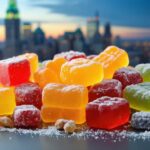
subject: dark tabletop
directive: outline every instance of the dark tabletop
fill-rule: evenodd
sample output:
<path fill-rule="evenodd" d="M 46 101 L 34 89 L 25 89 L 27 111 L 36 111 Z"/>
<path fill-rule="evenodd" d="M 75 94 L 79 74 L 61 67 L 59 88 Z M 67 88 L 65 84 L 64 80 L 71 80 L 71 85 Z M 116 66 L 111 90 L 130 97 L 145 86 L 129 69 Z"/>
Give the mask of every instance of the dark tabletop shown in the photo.
<path fill-rule="evenodd" d="M 30 134 L 22 134 L 22 135 L 18 133 L 0 132 L 0 150 L 150 150 L 150 140 L 134 140 L 126 138 L 123 139 L 119 141 L 113 142 L 115 141 L 111 138 L 107 138 L 107 140 L 97 139 L 97 140 L 90 138 L 86 139 L 73 137 L 68 138 L 67 136 L 65 137 L 53 137 L 34 135 L 34 136 Z"/>

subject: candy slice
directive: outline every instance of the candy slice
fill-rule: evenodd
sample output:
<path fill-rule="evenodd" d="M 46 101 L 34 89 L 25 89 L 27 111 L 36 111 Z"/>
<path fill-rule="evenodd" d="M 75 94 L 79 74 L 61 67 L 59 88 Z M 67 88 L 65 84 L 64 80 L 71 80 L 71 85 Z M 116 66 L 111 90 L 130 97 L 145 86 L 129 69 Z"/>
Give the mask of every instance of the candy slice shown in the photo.
<path fill-rule="evenodd" d="M 117 79 L 118 80 L 122 83 L 123 89 L 127 86 L 129 85 L 136 84 L 143 82 L 143 79 L 139 72 L 132 68 L 122 68 L 118 70 L 114 73 L 113 78 L 113 79 Z"/>
<path fill-rule="evenodd" d="M 150 112 L 137 112 L 133 114 L 131 120 L 131 126 L 136 129 L 141 129 L 150 130 Z"/>
<path fill-rule="evenodd" d="M 0 88 L 0 115 L 12 115 L 16 105 L 15 98 L 14 89 L 9 87 L 2 87 L 4 88 Z"/>
<path fill-rule="evenodd" d="M 125 98 L 129 101 L 130 105 L 130 107 L 137 110 L 146 111 L 150 111 L 150 83 L 148 82 L 144 82 L 146 83 L 140 83 L 136 85 L 131 85 L 126 87 L 124 91 L 124 94 L 123 94 Z"/>
<path fill-rule="evenodd" d="M 41 119 L 40 112 L 37 108 L 32 105 L 20 105 L 22 106 L 17 106 L 15 110 L 13 115 L 14 123 L 15 127 L 20 128 L 37 128 L 39 127 L 41 123 Z"/>
<path fill-rule="evenodd" d="M 41 108 L 42 104 L 42 91 L 40 87 L 35 83 L 23 83 L 25 84 L 21 84 L 15 87 L 15 89 L 16 101 L 17 105 L 33 105 L 39 109 Z"/>
<path fill-rule="evenodd" d="M 87 107 L 86 108 L 86 115 L 87 125 L 92 128 L 109 129 L 107 130 L 113 129 L 122 125 L 128 122 L 130 115 L 130 110 L 128 101 L 122 98 L 113 97 L 115 98 L 107 97 L 102 97 L 92 102 L 88 103 Z"/>
<path fill-rule="evenodd" d="M 144 82 L 150 82 L 150 64 L 140 64 L 136 66 L 135 69 L 137 69 L 141 74 L 143 78 Z"/>
<path fill-rule="evenodd" d="M 91 60 L 85 59 L 79 58 L 81 59 L 75 59 L 71 61 L 67 62 L 66 63 L 62 65 L 60 75 L 60 77 L 63 83 L 68 84 L 80 84 L 85 86 L 89 86 L 100 82 L 103 78 L 103 68 L 101 64 L 93 61 Z"/>
<path fill-rule="evenodd" d="M 91 101 L 96 100 L 96 99 L 104 96 L 115 97 L 121 97 L 122 95 L 122 85 L 120 81 L 113 79 L 109 79 L 111 80 L 104 80 L 100 83 L 93 86 L 89 88 L 89 101 Z"/>
<path fill-rule="evenodd" d="M 120 68 L 128 66 L 129 62 L 129 58 L 127 52 L 117 47 L 113 46 L 110 46 L 108 47 L 101 53 L 93 59 L 93 60 L 102 64 L 104 68 L 104 78 L 107 79 L 111 79 L 113 76 L 114 72 Z"/>
<path fill-rule="evenodd" d="M 54 107 L 71 108 L 76 108 L 85 107 L 88 101 L 88 93 L 87 88 L 81 85 L 68 85 L 60 84 L 50 83 L 52 84 L 48 84 L 43 90 L 42 97 L 42 99 L 44 106 Z"/>
<path fill-rule="evenodd" d="M 5 86 L 13 86 L 26 82 L 28 82 L 30 77 L 30 65 L 28 60 L 24 58 L 16 57 L 12 57 L 14 58 L 7 59 L 0 61 L 0 82 Z"/>
<path fill-rule="evenodd" d="M 86 121 L 85 118 L 85 107 L 83 108 L 66 108 L 51 107 L 43 106 L 41 110 L 41 115 L 43 122 L 48 123 L 53 123 L 57 121 L 58 119 L 63 118 L 69 120 L 73 120 L 77 123 L 75 124 L 81 124 L 85 122 Z"/>

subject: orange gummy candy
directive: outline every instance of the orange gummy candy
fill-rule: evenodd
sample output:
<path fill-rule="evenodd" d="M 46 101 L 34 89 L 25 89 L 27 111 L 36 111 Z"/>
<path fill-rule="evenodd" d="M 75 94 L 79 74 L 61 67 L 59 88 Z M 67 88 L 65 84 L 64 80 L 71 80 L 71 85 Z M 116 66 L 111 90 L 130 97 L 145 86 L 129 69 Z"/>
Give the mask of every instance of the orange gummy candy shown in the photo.
<path fill-rule="evenodd" d="M 115 46 L 111 46 L 107 47 L 104 51 L 94 58 L 93 59 L 93 60 L 102 64 L 104 68 L 104 78 L 107 79 L 111 79 L 113 76 L 114 72 L 120 68 L 125 67 L 127 67 L 129 63 L 129 58 L 127 52 Z"/>
<path fill-rule="evenodd" d="M 46 85 L 43 90 L 43 95 L 42 99 L 43 105 L 41 112 L 42 118 L 44 122 L 54 122 L 58 119 L 62 118 L 66 119 L 70 119 L 74 120 L 77 124 L 84 123 L 85 121 L 85 108 L 88 102 L 88 92 L 87 88 L 81 85 L 68 85 L 52 83 Z"/>
<path fill-rule="evenodd" d="M 63 83 L 68 84 L 80 84 L 85 86 L 89 86 L 95 84 L 99 82 L 103 79 L 103 68 L 101 64 L 96 62 L 95 61 L 81 58 L 79 59 L 75 59 L 71 61 L 67 62 L 66 63 L 62 65 L 60 75 L 60 77 Z"/>

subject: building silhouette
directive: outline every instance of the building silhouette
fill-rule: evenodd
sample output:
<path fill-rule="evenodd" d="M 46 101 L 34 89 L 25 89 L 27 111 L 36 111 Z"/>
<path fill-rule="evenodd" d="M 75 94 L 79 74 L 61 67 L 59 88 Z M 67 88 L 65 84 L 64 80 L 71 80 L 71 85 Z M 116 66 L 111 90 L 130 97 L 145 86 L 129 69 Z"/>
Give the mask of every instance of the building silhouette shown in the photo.
<path fill-rule="evenodd" d="M 16 0 L 9 0 L 8 7 L 7 9 L 5 21 L 6 35 L 5 50 L 2 52 L 4 53 L 4 57 L 10 57 L 18 54 L 21 53 L 20 48 L 21 48 L 20 41 L 20 23 L 19 12 L 17 7 L 17 3 Z"/>

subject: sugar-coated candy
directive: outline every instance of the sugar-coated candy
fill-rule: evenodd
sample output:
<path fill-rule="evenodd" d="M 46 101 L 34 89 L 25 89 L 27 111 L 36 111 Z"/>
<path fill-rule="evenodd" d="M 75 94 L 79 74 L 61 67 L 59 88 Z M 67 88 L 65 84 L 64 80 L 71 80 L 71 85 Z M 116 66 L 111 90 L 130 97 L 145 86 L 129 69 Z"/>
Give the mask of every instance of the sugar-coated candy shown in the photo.
<path fill-rule="evenodd" d="M 86 114 L 85 116 L 85 107 L 79 108 L 65 108 L 58 106 L 58 107 L 42 106 L 41 111 L 41 115 L 43 122 L 48 123 L 53 123 L 57 121 L 58 119 L 63 118 L 69 120 L 73 120 L 77 123 L 75 124 L 81 124 L 85 123 L 86 119 L 85 118 Z"/>
<path fill-rule="evenodd" d="M 3 60 L 0 61 L 0 83 L 1 83 L 5 86 L 13 86 L 26 82 L 28 82 L 30 77 L 30 66 L 29 61 L 25 58 L 18 57 L 14 57 L 12 58 L 11 58 Z"/>
<path fill-rule="evenodd" d="M 146 63 L 148 64 L 140 64 L 135 67 L 135 69 L 137 69 L 141 74 L 143 78 L 144 82 L 150 82 L 150 63 Z"/>
<path fill-rule="evenodd" d="M 102 82 L 95 85 L 89 88 L 89 101 L 91 101 L 96 100 L 96 99 L 104 96 L 115 97 L 121 97 L 122 95 L 122 85 L 120 81 L 114 79 L 111 79 L 107 80 L 103 80 Z"/>
<path fill-rule="evenodd" d="M 0 89 L 0 116 L 8 115 L 12 115 L 16 105 L 15 99 L 14 88 L 10 87 L 3 87 L 1 88 Z"/>
<path fill-rule="evenodd" d="M 31 74 L 31 78 L 29 79 L 33 80 L 33 76 L 34 74 L 38 69 L 39 62 L 38 59 L 38 55 L 34 53 L 26 53 L 22 55 L 20 55 L 20 57 L 24 57 L 28 60 L 30 64 Z"/>
<path fill-rule="evenodd" d="M 44 87 L 42 95 L 43 95 L 42 97 L 43 105 L 46 106 L 58 107 L 67 108 L 76 108 L 85 107 L 88 101 L 88 93 L 87 88 L 81 85 L 68 85 L 52 83 L 50 84 L 48 84 Z"/>
<path fill-rule="evenodd" d="M 31 105 L 20 105 L 22 106 L 17 106 L 15 110 L 14 111 L 13 118 L 14 122 L 14 126 L 18 128 L 38 128 L 40 126 L 41 122 L 41 118 L 39 108 L 38 110 L 35 106 Z"/>
<path fill-rule="evenodd" d="M 80 84 L 85 86 L 89 86 L 100 82 L 103 78 L 103 68 L 101 64 L 97 62 L 90 60 L 81 58 L 79 59 L 75 59 L 71 61 L 67 62 L 66 63 L 62 65 L 61 70 L 60 76 L 63 83 L 68 84 Z"/>
<path fill-rule="evenodd" d="M 90 128 L 94 128 L 107 129 L 109 130 L 120 126 L 128 122 L 130 115 L 130 110 L 128 101 L 122 98 L 112 97 L 114 98 L 108 97 L 101 97 L 96 100 L 89 103 L 88 104 L 86 108 L 86 116 L 87 124 Z"/>
<path fill-rule="evenodd" d="M 129 101 L 130 105 L 131 108 L 142 111 L 150 111 L 150 82 L 143 82 L 145 83 L 141 83 L 134 85 L 127 86 L 124 91 L 124 94 L 123 94 L 125 98 Z"/>
<path fill-rule="evenodd" d="M 51 70 L 53 69 L 45 68 L 40 68 L 34 75 L 34 80 L 37 84 L 38 83 L 41 88 L 44 88 L 45 85 L 49 83 L 59 83 L 59 78 L 55 72 L 56 71 Z"/>
<path fill-rule="evenodd" d="M 127 86 L 129 85 L 136 84 L 143 82 L 143 79 L 140 73 L 134 69 L 132 68 L 122 68 L 118 70 L 114 73 L 113 78 L 113 79 L 117 79 L 118 80 L 122 83 L 123 89 Z"/>
<path fill-rule="evenodd" d="M 73 120 L 69 120 L 66 124 L 65 122 L 64 129 L 65 133 L 72 134 L 76 129 L 76 125 L 74 121 Z"/>
<path fill-rule="evenodd" d="M 12 119 L 6 116 L 2 116 L 1 118 L 0 116 L 0 126 L 4 127 L 11 128 L 13 127 L 13 123 Z"/>
<path fill-rule="evenodd" d="M 87 59 L 92 59 L 96 57 L 98 55 L 91 55 L 87 56 Z"/>
<path fill-rule="evenodd" d="M 41 108 L 42 104 L 42 91 L 40 87 L 39 88 L 38 84 L 34 83 L 29 82 L 31 83 L 24 83 L 17 86 L 15 88 L 16 104 L 19 105 L 33 105 L 39 109 Z"/>
<path fill-rule="evenodd" d="M 131 126 L 136 129 L 141 129 L 150 130 L 150 112 L 137 112 L 133 114 L 131 118 Z"/>
<path fill-rule="evenodd" d="M 65 129 L 64 128 L 64 126 L 68 121 L 69 120 L 62 119 L 58 119 L 55 123 L 55 125 L 56 129 L 61 130 Z"/>
<path fill-rule="evenodd" d="M 129 58 L 127 52 L 115 46 L 110 46 L 108 47 L 101 53 L 93 59 L 93 60 L 102 64 L 104 68 L 104 78 L 107 79 L 111 79 L 113 76 L 114 72 L 120 68 L 128 66 L 129 62 Z"/>

